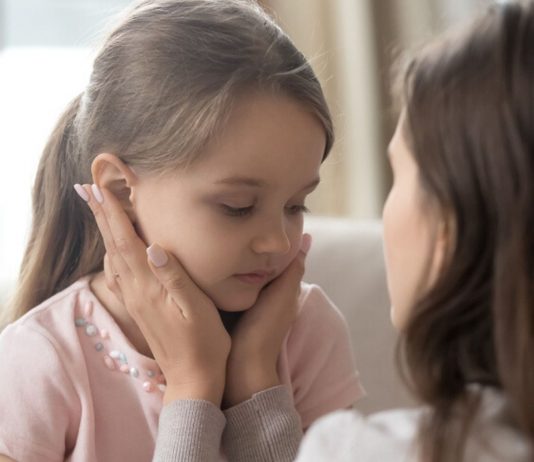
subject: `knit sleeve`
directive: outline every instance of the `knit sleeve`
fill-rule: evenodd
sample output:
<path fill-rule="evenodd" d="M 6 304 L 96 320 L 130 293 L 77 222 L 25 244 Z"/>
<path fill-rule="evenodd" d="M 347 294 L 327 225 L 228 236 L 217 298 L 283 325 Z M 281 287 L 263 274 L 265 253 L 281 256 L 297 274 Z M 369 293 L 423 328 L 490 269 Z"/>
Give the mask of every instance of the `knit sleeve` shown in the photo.
<path fill-rule="evenodd" d="M 209 462 L 219 460 L 221 437 L 225 424 L 225 418 L 220 409 L 211 403 L 203 400 L 176 400 L 164 406 L 159 419 L 159 428 L 153 462 L 177 462 L 181 461 L 196 462 Z"/>
<path fill-rule="evenodd" d="M 297 453 L 302 434 L 300 418 L 293 405 L 290 392 L 286 386 L 281 385 L 254 394 L 252 398 L 240 404 L 226 410 L 227 425 L 223 435 L 223 445 L 225 453 L 232 462 L 289 462 L 294 460 Z"/>

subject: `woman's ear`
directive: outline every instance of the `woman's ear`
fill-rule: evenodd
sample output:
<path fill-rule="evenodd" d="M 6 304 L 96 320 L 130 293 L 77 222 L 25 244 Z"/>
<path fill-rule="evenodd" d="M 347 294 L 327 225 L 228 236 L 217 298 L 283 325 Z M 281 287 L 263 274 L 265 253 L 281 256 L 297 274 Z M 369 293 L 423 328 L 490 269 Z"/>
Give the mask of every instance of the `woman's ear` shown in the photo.
<path fill-rule="evenodd" d="M 133 190 L 138 182 L 138 178 L 134 171 L 120 159 L 116 155 L 108 153 L 100 153 L 94 159 L 91 166 L 91 170 L 93 182 L 100 187 L 104 187 L 114 194 L 114 195 L 120 202 L 133 224 L 137 221 L 132 201 L 133 195 Z"/>
<path fill-rule="evenodd" d="M 451 213 L 446 211 L 440 219 L 436 231 L 434 252 L 431 271 L 435 279 L 445 268 L 448 264 L 451 257 L 455 244 L 455 224 Z"/>

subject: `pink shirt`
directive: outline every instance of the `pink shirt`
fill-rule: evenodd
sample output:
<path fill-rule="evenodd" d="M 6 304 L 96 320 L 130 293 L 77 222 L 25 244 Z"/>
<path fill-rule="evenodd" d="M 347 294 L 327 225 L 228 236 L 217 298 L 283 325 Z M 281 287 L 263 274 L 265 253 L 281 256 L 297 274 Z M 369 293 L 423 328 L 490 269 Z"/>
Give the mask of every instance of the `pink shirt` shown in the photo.
<path fill-rule="evenodd" d="M 20 462 L 79 461 L 146 462 L 152 459 L 163 395 L 164 379 L 155 361 L 137 352 L 91 290 L 86 276 L 44 302 L 4 330 L 0 336 L 0 453 Z M 281 381 L 292 388 L 295 406 L 302 419 L 304 429 L 319 417 L 334 410 L 350 406 L 364 394 L 355 369 L 346 324 L 338 310 L 318 286 L 303 284 L 300 300 L 301 308 L 297 319 L 284 344 L 278 367 Z"/>

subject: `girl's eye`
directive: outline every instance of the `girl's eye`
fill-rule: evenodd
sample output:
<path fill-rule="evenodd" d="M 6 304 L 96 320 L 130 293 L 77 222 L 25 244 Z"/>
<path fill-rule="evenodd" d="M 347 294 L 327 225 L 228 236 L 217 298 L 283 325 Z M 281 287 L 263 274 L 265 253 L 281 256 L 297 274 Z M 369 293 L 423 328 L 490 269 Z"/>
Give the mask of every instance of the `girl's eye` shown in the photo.
<path fill-rule="evenodd" d="M 230 216 L 240 217 L 245 216 L 251 213 L 253 209 L 254 206 L 243 207 L 239 208 L 232 207 L 224 204 L 221 204 L 222 207 L 224 211 L 224 213 Z"/>
<path fill-rule="evenodd" d="M 296 205 L 288 208 L 289 212 L 292 214 L 306 213 L 310 213 L 310 210 L 304 205 Z"/>

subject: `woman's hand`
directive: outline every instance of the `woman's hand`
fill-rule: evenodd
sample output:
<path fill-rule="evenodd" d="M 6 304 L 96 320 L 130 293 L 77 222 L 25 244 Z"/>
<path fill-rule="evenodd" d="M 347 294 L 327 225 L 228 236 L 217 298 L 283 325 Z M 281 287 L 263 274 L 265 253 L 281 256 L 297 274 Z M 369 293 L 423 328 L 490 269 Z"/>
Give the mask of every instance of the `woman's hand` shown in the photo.
<path fill-rule="evenodd" d="M 262 290 L 255 305 L 245 312 L 232 333 L 232 345 L 228 361 L 224 397 L 224 407 L 230 407 L 248 399 L 255 393 L 280 384 L 277 372 L 277 363 L 283 342 L 296 317 L 299 305 L 300 286 L 305 268 L 305 257 L 311 245 L 311 236 L 306 233 L 303 237 L 300 251 L 283 273 Z"/>
<path fill-rule="evenodd" d="M 91 208 L 104 241 L 107 254 L 105 259 L 106 281 L 138 325 L 167 381 L 164 403 L 177 399 L 206 399 L 220 406 L 225 383 L 226 364 L 231 344 L 231 340 L 212 301 L 191 279 L 176 258 L 155 244 L 147 248 L 136 232 L 126 213 L 116 198 L 104 188 L 99 189 L 88 185 L 83 185 L 84 195 L 78 184 L 75 189 Z"/>

